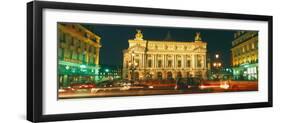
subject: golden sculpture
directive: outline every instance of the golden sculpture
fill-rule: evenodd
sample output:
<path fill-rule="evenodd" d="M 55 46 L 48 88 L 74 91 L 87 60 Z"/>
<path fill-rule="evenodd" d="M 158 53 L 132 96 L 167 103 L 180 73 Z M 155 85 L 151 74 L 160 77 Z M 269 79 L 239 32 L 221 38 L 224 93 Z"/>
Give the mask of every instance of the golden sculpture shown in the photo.
<path fill-rule="evenodd" d="M 137 31 L 136 36 L 135 34 L 135 39 L 138 40 L 143 40 L 143 35 L 140 29 L 135 30 Z"/>
<path fill-rule="evenodd" d="M 195 37 L 195 41 L 201 41 L 202 40 L 200 34 L 200 32 L 197 32 Z"/>

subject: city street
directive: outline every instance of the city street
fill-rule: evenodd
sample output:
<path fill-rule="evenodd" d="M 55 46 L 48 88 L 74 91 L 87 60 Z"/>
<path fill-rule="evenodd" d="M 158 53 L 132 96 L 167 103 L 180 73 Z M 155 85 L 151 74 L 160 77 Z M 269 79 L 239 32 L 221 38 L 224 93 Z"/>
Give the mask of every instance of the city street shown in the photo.
<path fill-rule="evenodd" d="M 190 28 L 150 27 L 142 27 L 119 25 L 63 23 L 58 23 L 58 86 L 58 99 L 93 97 L 132 96 L 179 94 L 209 93 L 247 91 L 258 91 L 258 31 L 234 30 L 206 30 Z M 117 32 L 121 32 L 119 36 L 113 35 Z M 220 35 L 218 39 L 217 35 Z"/>
<path fill-rule="evenodd" d="M 227 92 L 252 91 L 257 91 L 258 89 L 258 82 L 256 81 L 233 81 L 229 82 L 225 81 L 218 82 L 220 81 L 205 81 L 200 85 L 196 87 L 191 87 L 184 89 L 175 89 L 175 84 L 151 84 L 147 86 L 141 86 L 135 85 L 120 87 L 106 87 L 100 88 L 100 87 L 89 89 L 82 89 L 71 92 L 69 92 L 59 93 L 59 98 L 62 99 L 73 98 L 104 97 L 125 96 L 136 96 L 153 95 L 157 95 L 178 94 L 185 94 L 206 93 Z"/>

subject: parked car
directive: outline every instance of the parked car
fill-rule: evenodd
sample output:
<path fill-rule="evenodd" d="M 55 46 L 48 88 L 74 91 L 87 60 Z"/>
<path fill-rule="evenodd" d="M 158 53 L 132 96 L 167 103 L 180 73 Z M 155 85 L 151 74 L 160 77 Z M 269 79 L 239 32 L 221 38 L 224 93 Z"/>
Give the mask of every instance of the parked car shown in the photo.
<path fill-rule="evenodd" d="M 199 78 L 193 77 L 189 77 L 191 78 L 180 78 L 176 80 L 176 82 L 175 89 L 177 90 L 188 89 L 195 88 L 199 88 L 200 84 L 202 84 L 202 80 Z"/>

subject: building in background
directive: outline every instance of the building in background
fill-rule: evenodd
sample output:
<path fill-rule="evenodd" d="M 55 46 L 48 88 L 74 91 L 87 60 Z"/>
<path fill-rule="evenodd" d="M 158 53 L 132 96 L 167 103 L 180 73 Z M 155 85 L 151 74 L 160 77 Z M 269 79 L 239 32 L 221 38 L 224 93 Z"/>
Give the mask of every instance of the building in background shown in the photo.
<path fill-rule="evenodd" d="M 223 67 L 223 63 L 221 54 L 220 52 L 210 53 L 209 55 L 208 62 L 208 77 L 210 80 L 219 79 L 220 77 L 220 72 Z"/>
<path fill-rule="evenodd" d="M 231 50 L 233 74 L 233 79 L 238 80 L 258 80 L 258 32 L 256 31 L 239 31 L 234 34 L 234 41 L 232 42 L 232 46 Z"/>
<path fill-rule="evenodd" d="M 121 79 L 122 77 L 122 67 L 120 66 L 115 66 L 117 65 L 113 66 L 105 65 L 100 65 L 99 74 L 99 80 L 104 81 L 108 80 L 112 80 Z"/>
<path fill-rule="evenodd" d="M 59 23 L 58 26 L 58 79 L 60 87 L 64 87 L 68 86 L 72 83 L 83 83 L 90 82 L 94 83 L 98 80 L 99 60 L 99 51 L 101 46 L 100 41 L 101 38 L 97 35 L 85 28 L 79 24 L 75 24 Z"/>
<path fill-rule="evenodd" d="M 207 43 L 202 41 L 200 34 L 201 33 L 197 33 L 195 37 L 195 41 L 185 41 L 163 40 L 165 41 L 159 40 L 144 40 L 141 30 L 137 30 L 137 32 L 134 39 L 128 40 L 129 44 L 129 47 L 123 51 L 123 78 L 131 80 L 140 79 L 140 80 L 147 79 L 161 80 L 162 79 L 175 79 L 181 77 L 200 77 L 206 79 L 207 77 L 206 56 L 207 48 Z"/>
<path fill-rule="evenodd" d="M 209 54 L 208 60 L 207 65 L 208 63 L 208 79 L 211 80 L 222 80 L 231 79 L 232 77 L 232 69 L 226 65 L 226 64 L 223 60 L 222 58 L 223 54 L 219 51 Z"/>

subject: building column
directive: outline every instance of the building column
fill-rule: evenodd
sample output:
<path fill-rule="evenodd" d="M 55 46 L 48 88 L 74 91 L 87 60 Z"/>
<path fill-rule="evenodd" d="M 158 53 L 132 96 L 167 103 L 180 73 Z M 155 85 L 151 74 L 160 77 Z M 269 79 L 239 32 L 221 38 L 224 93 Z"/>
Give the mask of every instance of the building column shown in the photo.
<path fill-rule="evenodd" d="M 140 68 L 144 68 L 144 54 L 141 54 L 141 58 L 140 63 L 141 61 Z"/>
<path fill-rule="evenodd" d="M 176 66 L 176 55 L 173 55 L 173 66 L 171 67 L 175 68 Z"/>
<path fill-rule="evenodd" d="M 146 69 L 147 63 L 146 55 L 144 53 L 143 55 L 143 68 Z"/>
<path fill-rule="evenodd" d="M 191 57 L 192 61 L 191 62 L 191 68 L 195 69 L 195 61 L 196 63 L 195 58 L 195 57 L 194 53 Z"/>
<path fill-rule="evenodd" d="M 166 60 L 167 55 L 166 54 L 162 57 L 164 57 L 163 60 L 163 68 L 166 68 L 167 65 L 166 64 L 167 61 Z"/>
<path fill-rule="evenodd" d="M 167 79 L 167 74 L 166 76 L 167 72 L 166 71 L 162 71 L 162 79 Z"/>
<path fill-rule="evenodd" d="M 131 78 L 131 73 L 130 72 L 132 71 L 129 70 L 127 71 L 128 75 L 128 80 L 131 80 L 132 76 Z"/>
<path fill-rule="evenodd" d="M 96 57 L 95 60 L 95 64 L 98 65 L 99 63 L 99 53 L 100 49 L 98 48 L 96 48 L 96 55 L 95 53 Z"/>
<path fill-rule="evenodd" d="M 144 74 L 142 70 L 138 71 L 139 73 L 139 80 L 143 80 L 144 78 Z"/>
<path fill-rule="evenodd" d="M 152 54 L 150 54 L 151 58 L 150 57 L 151 63 L 151 67 L 149 68 L 153 68 L 154 62 L 154 55 Z"/>
<path fill-rule="evenodd" d="M 173 76 L 172 74 L 174 80 L 175 79 L 177 78 L 177 71 L 172 71 Z"/>
<path fill-rule="evenodd" d="M 187 78 L 187 72 L 188 71 L 184 70 L 182 72 L 181 70 L 182 76 L 183 78 Z"/>
<path fill-rule="evenodd" d="M 186 55 L 183 55 L 183 62 L 182 60 L 183 64 L 183 68 L 186 68 L 186 58 L 187 60 Z"/>
<path fill-rule="evenodd" d="M 203 68 L 204 69 L 206 69 L 206 55 L 202 55 Z"/>
<path fill-rule="evenodd" d="M 157 79 L 157 71 L 154 70 L 153 73 L 154 73 L 152 77 L 153 79 Z"/>
<path fill-rule="evenodd" d="M 196 55 L 194 53 L 192 56 L 192 68 L 195 69 L 196 67 Z"/>
<path fill-rule="evenodd" d="M 125 72 L 126 74 L 125 70 L 127 69 L 126 66 L 126 62 L 125 57 L 126 59 L 125 54 L 124 52 L 123 55 L 123 62 L 122 75 L 123 80 L 125 77 Z"/>
<path fill-rule="evenodd" d="M 154 54 L 154 68 L 156 68 L 157 62 L 157 54 Z"/>
<path fill-rule="evenodd" d="M 161 69 L 164 68 L 164 63 L 165 65 L 164 61 L 165 63 L 165 55 L 163 55 L 162 58 L 162 64 Z M 163 77 L 163 72 L 162 74 L 162 79 Z"/>
<path fill-rule="evenodd" d="M 181 55 L 181 68 L 182 68 L 186 67 L 184 66 L 185 62 L 184 61 L 184 56 L 186 55 Z"/>
<path fill-rule="evenodd" d="M 192 70 L 191 73 L 193 78 L 195 75 L 196 68 L 196 64 L 197 60 L 196 59 L 196 55 L 194 54 L 192 54 Z"/>
<path fill-rule="evenodd" d="M 158 54 L 155 54 L 155 63 L 154 68 L 157 68 L 158 60 Z"/>

